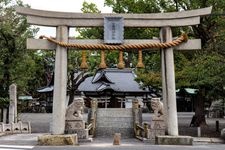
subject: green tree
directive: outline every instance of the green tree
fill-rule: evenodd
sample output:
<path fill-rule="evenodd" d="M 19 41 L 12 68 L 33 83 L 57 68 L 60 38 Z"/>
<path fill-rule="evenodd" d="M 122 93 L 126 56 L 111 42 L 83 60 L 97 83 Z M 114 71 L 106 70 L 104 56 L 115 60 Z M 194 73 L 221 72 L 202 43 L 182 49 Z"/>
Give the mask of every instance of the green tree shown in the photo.
<path fill-rule="evenodd" d="M 32 52 L 26 52 L 26 39 L 29 37 L 33 37 L 37 29 L 31 28 L 27 23 L 25 17 L 20 16 L 16 14 L 15 10 L 15 6 L 24 6 L 21 1 L 17 0 L 0 0 L 0 14 L 1 18 L 0 27 L 0 97 L 8 97 L 8 89 L 10 84 L 15 83 L 19 86 L 18 87 L 19 93 L 25 93 L 25 94 L 29 93 L 28 88 L 32 84 L 31 80 L 34 79 L 34 74 L 36 71 L 35 61 L 31 58 L 35 54 Z"/>
<path fill-rule="evenodd" d="M 69 96 L 69 100 L 68 105 L 72 103 L 74 99 L 74 97 L 79 86 L 85 79 L 91 75 L 92 75 L 92 72 L 96 70 L 96 63 L 99 62 L 99 57 L 97 54 L 94 60 L 93 57 L 90 57 L 91 55 L 95 53 L 96 52 L 91 51 L 87 52 L 87 59 L 89 67 L 89 68 L 84 70 L 80 69 L 80 66 L 82 59 L 81 51 L 74 50 L 72 50 L 68 52 L 68 81 L 67 88 Z M 79 32 L 79 36 L 75 37 L 78 39 L 92 39 L 96 37 L 97 36 L 101 36 L 102 32 L 101 28 L 77 28 L 76 31 Z M 81 9 L 83 12 L 84 13 L 91 13 L 89 12 L 96 13 L 100 13 L 100 11 L 98 10 L 96 5 L 92 3 L 87 3 L 85 0 L 83 3 L 83 8 Z M 97 56 L 97 60 L 96 58 Z"/>
<path fill-rule="evenodd" d="M 190 37 L 201 38 L 202 42 L 202 50 L 191 54 L 187 54 L 175 53 L 175 57 L 176 79 L 178 87 L 186 87 L 188 86 L 199 89 L 198 96 L 198 103 L 196 109 L 195 115 L 196 119 L 195 125 L 198 126 L 205 124 L 204 113 L 204 100 L 211 97 L 209 96 L 214 94 L 215 98 L 223 96 L 224 79 L 223 81 L 224 64 L 222 60 L 224 59 L 224 19 L 219 14 L 224 14 L 225 1 L 221 0 L 206 0 L 202 1 L 196 0 L 161 0 L 157 1 L 151 0 L 126 0 L 122 1 L 116 0 L 106 0 L 105 4 L 112 7 L 114 12 L 121 13 L 144 13 L 167 12 L 186 10 L 189 10 L 213 6 L 213 15 L 201 18 L 201 24 L 197 26 L 194 26 L 186 28 L 177 28 L 173 29 L 173 34 L 176 36 L 179 32 L 179 30 L 187 31 Z M 147 63 L 146 67 L 147 69 L 146 71 L 149 77 L 148 79 L 143 73 L 139 76 L 146 85 L 151 84 L 158 80 L 158 76 L 154 75 L 158 72 L 155 69 L 152 73 L 152 63 Z M 159 66 L 159 63 L 156 63 L 156 66 Z"/>
<path fill-rule="evenodd" d="M 192 29 L 191 35 L 197 38 L 201 38 L 202 42 L 202 51 L 196 52 L 191 58 L 189 63 L 184 66 L 183 70 L 179 73 L 177 73 L 177 81 L 183 83 L 183 86 L 189 86 L 200 89 L 199 90 L 196 103 L 195 115 L 193 118 L 193 124 L 196 126 L 206 125 L 204 114 L 204 100 L 212 100 L 220 98 L 221 96 L 224 97 L 224 92 L 223 88 L 225 83 L 223 79 L 224 73 L 225 72 L 224 55 L 223 43 L 225 37 L 224 34 L 224 27 L 225 23 L 223 18 L 220 16 L 223 12 L 223 8 L 225 7 L 225 1 L 219 0 L 214 0 L 198 1 L 196 0 L 191 3 L 187 3 L 187 1 L 177 1 L 177 8 L 186 10 L 206 7 L 213 6 L 213 10 L 212 15 L 207 17 L 201 18 L 201 24 L 197 26 L 193 26 Z M 183 78 L 183 80 L 180 79 Z"/>
<path fill-rule="evenodd" d="M 201 38 L 202 42 L 202 50 L 191 53 L 185 53 L 175 52 L 175 66 L 177 87 L 191 87 L 199 89 L 195 115 L 196 119 L 195 125 L 198 126 L 205 124 L 204 113 L 204 100 L 212 98 L 212 94 L 214 98 L 224 97 L 223 93 L 224 81 L 223 79 L 224 65 L 223 61 L 224 57 L 224 24 L 224 19 L 218 14 L 222 14 L 225 7 L 225 1 L 221 0 L 206 0 L 202 1 L 196 0 L 191 1 L 187 0 L 157 0 L 159 1 L 151 0 L 105 0 L 105 5 L 112 7 L 114 12 L 119 13 L 150 13 L 169 12 L 189 10 L 213 6 L 213 15 L 201 18 L 201 24 L 197 26 L 173 28 L 173 35 L 177 37 L 180 33 L 180 30 L 186 31 L 189 35 L 190 38 Z M 142 81 L 146 86 L 151 85 L 160 85 L 160 57 L 158 53 L 143 52 L 148 55 L 144 55 L 145 69 L 138 73 L 139 77 L 138 80 Z M 124 36 L 126 39 L 131 38 L 150 38 L 159 36 L 159 28 L 134 28 L 125 28 L 125 32 Z M 80 33 L 84 37 L 95 38 L 100 37 L 95 30 L 86 30 L 86 33 Z M 134 64 L 138 61 L 133 54 L 128 54 L 128 58 L 132 58 L 132 63 Z M 85 7 L 94 8 L 89 6 Z M 87 8 L 86 10 L 91 10 Z"/>

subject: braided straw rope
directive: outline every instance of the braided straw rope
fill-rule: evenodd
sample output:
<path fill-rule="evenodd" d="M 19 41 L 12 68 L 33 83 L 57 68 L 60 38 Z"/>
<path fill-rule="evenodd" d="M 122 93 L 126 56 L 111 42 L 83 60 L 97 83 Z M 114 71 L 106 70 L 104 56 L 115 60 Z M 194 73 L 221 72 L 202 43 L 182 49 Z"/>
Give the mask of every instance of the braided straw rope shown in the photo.
<path fill-rule="evenodd" d="M 170 42 L 160 43 L 152 43 L 134 44 L 129 44 L 115 45 L 97 44 L 75 44 L 62 42 L 58 41 L 53 38 L 45 36 L 44 35 L 39 37 L 41 39 L 45 38 L 46 39 L 51 42 L 56 44 L 62 47 L 73 48 L 84 50 L 118 50 L 122 51 L 125 50 L 138 49 L 142 49 L 159 48 L 167 48 L 174 47 L 182 43 L 187 41 L 188 39 L 187 35 L 184 32 L 181 36 L 174 40 Z"/>

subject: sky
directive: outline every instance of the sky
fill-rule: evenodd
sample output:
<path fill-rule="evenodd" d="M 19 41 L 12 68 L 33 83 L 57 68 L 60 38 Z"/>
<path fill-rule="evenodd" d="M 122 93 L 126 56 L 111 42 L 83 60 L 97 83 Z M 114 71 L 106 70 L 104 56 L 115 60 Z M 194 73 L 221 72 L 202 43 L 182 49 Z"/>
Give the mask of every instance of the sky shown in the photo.
<path fill-rule="evenodd" d="M 46 10 L 53 11 L 72 12 L 81 12 L 82 5 L 84 1 L 89 2 L 95 3 L 100 11 L 103 13 L 111 13 L 112 11 L 112 9 L 108 7 L 104 7 L 104 0 L 22 0 L 24 4 L 28 4 L 34 9 Z M 37 32 L 37 37 L 39 37 L 41 35 L 51 36 L 55 36 L 55 28 L 49 27 L 42 27 L 38 26 L 40 29 L 38 33 Z M 70 36 L 73 36 L 77 34 L 74 28 L 71 28 L 70 31 Z"/>

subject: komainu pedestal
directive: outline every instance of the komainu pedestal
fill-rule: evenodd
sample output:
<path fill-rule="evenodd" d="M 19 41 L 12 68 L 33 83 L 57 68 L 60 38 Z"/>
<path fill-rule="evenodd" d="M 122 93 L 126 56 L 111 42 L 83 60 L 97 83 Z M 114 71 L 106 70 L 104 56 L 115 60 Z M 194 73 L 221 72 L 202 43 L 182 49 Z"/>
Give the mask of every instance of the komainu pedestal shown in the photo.
<path fill-rule="evenodd" d="M 82 113 L 83 113 L 84 102 L 83 98 L 77 98 L 75 99 L 74 99 L 73 103 L 69 105 L 66 111 L 66 119 L 65 132 L 68 134 L 72 134 L 77 133 L 78 139 L 88 139 L 89 137 L 88 133 L 88 129 L 85 129 L 85 120 L 84 122 L 83 117 Z"/>
<path fill-rule="evenodd" d="M 165 135 L 165 123 L 163 119 L 161 118 L 157 118 L 159 119 L 154 118 L 151 123 L 151 126 L 149 132 L 150 130 L 149 136 L 148 138 L 152 140 L 155 140 L 155 137 L 161 135 Z"/>
<path fill-rule="evenodd" d="M 165 135 L 165 123 L 164 119 L 163 104 L 160 100 L 160 98 L 152 98 L 151 102 L 151 106 L 154 112 L 154 114 L 151 124 L 149 136 L 148 138 L 152 140 L 154 140 L 156 136 L 161 135 Z"/>

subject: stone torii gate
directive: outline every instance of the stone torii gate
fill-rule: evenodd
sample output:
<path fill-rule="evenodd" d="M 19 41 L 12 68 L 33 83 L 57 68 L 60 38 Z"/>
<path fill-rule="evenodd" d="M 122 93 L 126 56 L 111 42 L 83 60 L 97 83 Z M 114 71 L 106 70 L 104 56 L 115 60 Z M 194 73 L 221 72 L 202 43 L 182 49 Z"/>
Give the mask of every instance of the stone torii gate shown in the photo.
<path fill-rule="evenodd" d="M 124 44 L 135 43 L 140 43 L 153 42 L 157 43 L 164 42 L 169 42 L 173 39 L 171 27 L 190 26 L 200 24 L 200 17 L 211 13 L 212 7 L 194 10 L 168 13 L 142 14 L 106 14 L 76 13 L 58 12 L 38 10 L 28 8 L 18 7 L 16 10 L 18 14 L 27 16 L 27 22 L 32 25 L 56 27 L 56 40 L 67 43 L 86 44 L 86 43 L 95 44 L 103 43 L 103 40 L 95 39 L 96 40 L 81 39 L 71 40 L 68 35 L 69 27 L 103 27 L 104 23 L 104 17 L 124 17 L 124 27 L 160 27 L 160 40 L 152 40 L 148 39 L 142 40 L 124 40 Z M 27 49 L 37 49 L 56 50 L 55 67 L 53 105 L 53 113 L 52 134 L 56 135 L 59 134 L 64 134 L 65 123 L 66 95 L 67 73 L 67 48 L 59 46 L 44 39 L 27 39 Z M 163 98 L 165 105 L 165 109 L 167 117 L 167 125 L 168 135 L 174 136 L 178 136 L 178 127 L 177 118 L 176 101 L 175 84 L 174 61 L 173 50 L 192 50 L 201 49 L 201 39 L 192 39 L 187 41 L 187 42 L 173 48 L 161 49 L 161 68 L 162 76 Z"/>

